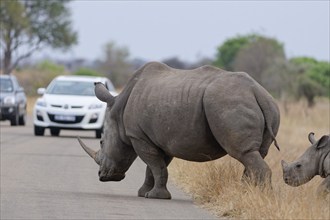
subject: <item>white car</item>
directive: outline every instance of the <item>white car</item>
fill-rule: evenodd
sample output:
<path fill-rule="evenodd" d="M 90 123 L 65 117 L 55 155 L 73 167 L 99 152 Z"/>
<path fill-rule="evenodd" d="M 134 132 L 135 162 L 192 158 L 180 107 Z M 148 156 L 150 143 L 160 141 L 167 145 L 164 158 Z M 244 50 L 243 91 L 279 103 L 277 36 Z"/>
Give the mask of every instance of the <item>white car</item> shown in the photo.
<path fill-rule="evenodd" d="M 108 89 L 112 95 L 117 95 L 113 86 L 110 80 L 104 77 L 78 76 L 58 76 L 50 83 L 47 89 L 43 88 L 38 88 L 38 94 L 43 95 L 42 97 L 38 98 L 35 104 L 33 112 L 34 134 L 37 136 L 43 136 L 46 128 L 49 128 L 52 136 L 58 136 L 61 129 L 78 130 L 95 130 L 96 137 L 100 138 L 103 131 L 103 126 L 105 117 L 106 103 L 99 101 L 94 94 L 94 82 L 102 82 Z"/>

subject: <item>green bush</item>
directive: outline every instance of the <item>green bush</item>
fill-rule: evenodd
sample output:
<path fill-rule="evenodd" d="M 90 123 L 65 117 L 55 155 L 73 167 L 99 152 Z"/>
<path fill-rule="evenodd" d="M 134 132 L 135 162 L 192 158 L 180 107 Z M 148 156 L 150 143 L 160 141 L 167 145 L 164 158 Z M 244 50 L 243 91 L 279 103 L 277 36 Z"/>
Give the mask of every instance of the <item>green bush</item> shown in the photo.
<path fill-rule="evenodd" d="M 94 70 L 86 68 L 81 68 L 79 69 L 72 74 L 75 75 L 90 76 L 102 76 L 102 74 Z"/>
<path fill-rule="evenodd" d="M 37 89 L 42 87 L 43 88 L 47 87 L 48 85 L 56 76 L 61 75 L 66 75 L 69 73 L 65 71 L 65 67 L 61 65 L 58 65 L 49 61 L 44 61 L 40 63 L 39 63 L 33 67 L 22 69 L 14 74 L 15 75 L 16 75 L 21 85 L 24 89 L 27 95 L 30 96 L 36 96 L 37 94 Z"/>

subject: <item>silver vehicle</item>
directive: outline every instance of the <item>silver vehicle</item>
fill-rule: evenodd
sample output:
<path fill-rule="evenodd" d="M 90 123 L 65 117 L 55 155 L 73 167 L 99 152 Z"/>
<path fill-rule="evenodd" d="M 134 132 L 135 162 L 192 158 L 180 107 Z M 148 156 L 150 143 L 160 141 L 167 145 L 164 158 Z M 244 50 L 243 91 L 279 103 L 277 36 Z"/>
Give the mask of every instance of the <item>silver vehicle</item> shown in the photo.
<path fill-rule="evenodd" d="M 9 75 L 0 75 L 0 121 L 6 120 L 10 120 L 11 126 L 21 125 L 25 125 L 26 117 L 27 100 L 25 95 L 24 90 L 19 84 L 15 76 Z"/>

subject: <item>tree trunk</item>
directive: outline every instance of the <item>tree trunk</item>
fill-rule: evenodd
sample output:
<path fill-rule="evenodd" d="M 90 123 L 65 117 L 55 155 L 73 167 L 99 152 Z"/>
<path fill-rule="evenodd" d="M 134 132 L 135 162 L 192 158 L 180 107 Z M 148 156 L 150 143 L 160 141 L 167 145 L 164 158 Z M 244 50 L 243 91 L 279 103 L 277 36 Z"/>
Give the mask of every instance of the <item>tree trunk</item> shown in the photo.
<path fill-rule="evenodd" d="M 4 55 L 4 60 L 3 73 L 7 75 L 9 75 L 11 71 L 11 64 L 12 54 L 10 50 L 5 50 Z"/>

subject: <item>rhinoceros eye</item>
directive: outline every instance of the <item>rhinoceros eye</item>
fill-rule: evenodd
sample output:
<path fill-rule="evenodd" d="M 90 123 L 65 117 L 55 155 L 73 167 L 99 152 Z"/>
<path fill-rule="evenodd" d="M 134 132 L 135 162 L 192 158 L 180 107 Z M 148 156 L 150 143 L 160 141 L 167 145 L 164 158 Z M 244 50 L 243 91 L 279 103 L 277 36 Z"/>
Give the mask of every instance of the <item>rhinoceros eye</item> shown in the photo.
<path fill-rule="evenodd" d="M 301 168 L 302 165 L 301 164 L 297 164 L 296 167 L 297 168 Z"/>

